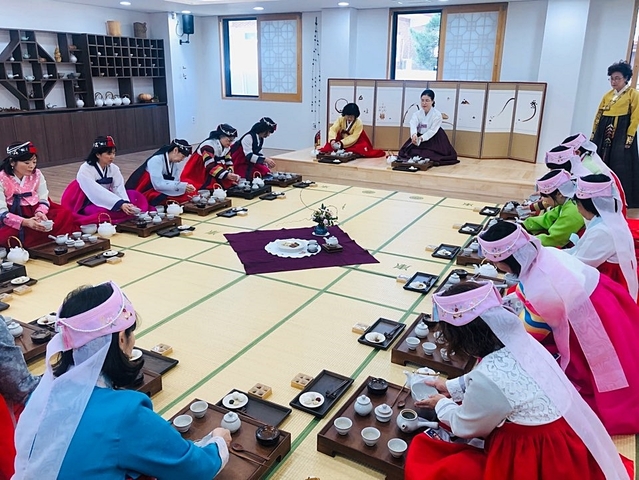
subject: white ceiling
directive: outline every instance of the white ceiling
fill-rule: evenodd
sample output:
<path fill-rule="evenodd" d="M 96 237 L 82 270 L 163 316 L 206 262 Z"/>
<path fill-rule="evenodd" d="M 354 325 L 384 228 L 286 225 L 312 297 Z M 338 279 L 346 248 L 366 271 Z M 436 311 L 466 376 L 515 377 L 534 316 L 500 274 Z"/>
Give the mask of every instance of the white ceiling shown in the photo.
<path fill-rule="evenodd" d="M 260 6 L 264 8 L 261 14 L 272 13 L 316 11 L 328 8 L 341 8 L 336 4 L 341 0 L 188 0 L 130 0 L 131 6 L 120 6 L 120 0 L 54 0 L 59 2 L 80 4 L 145 12 L 180 12 L 188 9 L 192 14 L 200 16 L 239 14 L 256 14 L 252 7 Z M 439 7 L 448 5 L 491 3 L 486 0 L 347 0 L 350 8 L 361 9 L 386 8 L 418 8 Z M 527 0 L 509 0 L 510 2 Z"/>

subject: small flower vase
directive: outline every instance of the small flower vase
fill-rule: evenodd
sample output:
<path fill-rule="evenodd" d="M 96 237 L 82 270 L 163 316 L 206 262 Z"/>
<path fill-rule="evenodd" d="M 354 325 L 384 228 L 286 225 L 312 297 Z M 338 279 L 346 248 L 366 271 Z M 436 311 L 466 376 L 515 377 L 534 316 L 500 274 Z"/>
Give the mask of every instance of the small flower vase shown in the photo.
<path fill-rule="evenodd" d="M 313 233 L 314 235 L 319 236 L 324 236 L 328 235 L 328 229 L 322 224 L 317 224 L 314 228 Z"/>

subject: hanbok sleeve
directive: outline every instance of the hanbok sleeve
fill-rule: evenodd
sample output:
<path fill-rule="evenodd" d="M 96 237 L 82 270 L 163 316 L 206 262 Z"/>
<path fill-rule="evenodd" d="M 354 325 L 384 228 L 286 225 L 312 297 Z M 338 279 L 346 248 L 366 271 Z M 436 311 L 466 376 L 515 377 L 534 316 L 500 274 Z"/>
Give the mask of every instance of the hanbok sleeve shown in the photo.
<path fill-rule="evenodd" d="M 427 115 L 427 131 L 421 134 L 422 141 L 426 141 L 432 138 L 437 132 L 441 127 L 443 119 L 441 113 L 437 110 L 433 108 L 429 113 L 432 115 Z"/>
<path fill-rule="evenodd" d="M 566 251 L 577 258 L 584 263 L 596 268 L 610 259 L 616 252 L 613 240 L 608 232 L 602 228 L 591 228 L 589 232 L 588 229 L 582 238 L 577 242 L 576 246 Z"/>
<path fill-rule="evenodd" d="M 435 409 L 439 420 L 450 427 L 453 434 L 462 438 L 485 437 L 504 422 L 508 415 L 512 412 L 512 408 L 508 400 L 496 384 L 483 374 L 475 371 L 467 374 L 467 386 L 462 404 L 458 405 L 453 400 L 446 398 L 438 401 Z"/>
<path fill-rule="evenodd" d="M 164 163 L 163 155 L 157 155 L 148 160 L 147 167 L 153 188 L 160 193 L 170 196 L 177 196 L 185 193 L 187 183 L 176 180 L 166 180 L 163 175 Z M 176 179 L 180 177 L 179 172 L 176 172 Z"/>
<path fill-rule="evenodd" d="M 8 400 L 22 404 L 26 403 L 27 398 L 39 383 L 39 377 L 32 376 L 29 371 L 25 362 L 21 349 L 16 345 L 13 337 L 8 330 L 4 321 L 0 321 L 0 394 Z"/>
<path fill-rule="evenodd" d="M 627 131 L 627 137 L 626 144 L 632 144 L 634 138 L 637 132 L 639 125 L 639 92 L 635 88 L 631 88 L 629 94 L 630 92 L 630 103 L 629 107 L 630 113 L 630 122 Z"/>
<path fill-rule="evenodd" d="M 118 456 L 120 468 L 132 474 L 140 473 L 165 480 L 212 480 L 228 462 L 229 454 L 225 441 L 213 436 L 210 441 L 201 442 L 201 447 L 185 439 L 165 420 L 153 411 L 150 399 L 136 395 L 136 402 L 128 402 L 127 411 L 123 413 L 119 429 L 119 449 Z"/>
<path fill-rule="evenodd" d="M 551 246 L 562 247 L 569 243 L 571 234 L 576 233 L 584 226 L 584 221 L 572 200 L 568 200 L 562 207 L 557 218 L 547 229 L 548 233 L 542 233 L 536 236 L 544 246 Z"/>
<path fill-rule="evenodd" d="M 109 168 L 110 168 L 113 180 L 112 188 L 114 193 L 121 199 L 125 201 L 125 203 L 131 203 L 129 198 L 125 186 L 125 181 L 123 177 L 119 168 L 117 165 L 111 164 Z"/>
<path fill-rule="evenodd" d="M 242 140 L 241 145 L 246 158 L 250 163 L 259 164 L 265 164 L 265 157 L 261 153 L 261 149 L 256 145 L 254 145 L 253 139 L 251 135 L 246 135 Z"/>
<path fill-rule="evenodd" d="M 337 140 L 338 140 L 338 136 L 341 130 L 342 130 L 341 119 L 344 117 L 340 117 L 333 123 L 329 131 L 328 137 L 328 141 L 331 142 Z"/>
<path fill-rule="evenodd" d="M 40 212 L 46 215 L 49 210 L 49 203 L 48 199 L 49 195 L 48 187 L 44 176 L 40 170 L 36 170 L 35 174 L 39 175 L 39 180 L 38 184 L 37 193 L 39 201 L 39 205 L 36 209 L 36 212 Z"/>
<path fill-rule="evenodd" d="M 95 173 L 92 171 L 93 167 L 84 162 L 79 169 L 76 178 L 81 189 L 91 203 L 99 207 L 105 208 L 114 211 L 119 210 L 122 204 L 129 201 L 128 194 L 125 200 L 115 193 L 97 183 Z"/>
<path fill-rule="evenodd" d="M 529 232 L 533 234 L 536 234 L 543 231 L 548 231 L 551 225 L 555 222 L 559 215 L 560 208 L 555 207 L 548 210 L 544 213 L 537 216 L 532 217 L 528 217 L 523 223 L 524 228 Z"/>
<path fill-rule="evenodd" d="M 21 228 L 22 222 L 24 218 L 18 215 L 9 212 L 7 200 L 4 188 L 4 185 L 0 181 L 0 220 L 4 225 L 17 230 Z"/>
<path fill-rule="evenodd" d="M 420 116 L 421 110 L 416 111 L 418 112 L 413 113 L 413 114 L 409 123 L 410 127 L 410 133 L 411 137 L 417 134 L 417 129 L 420 122 Z"/>

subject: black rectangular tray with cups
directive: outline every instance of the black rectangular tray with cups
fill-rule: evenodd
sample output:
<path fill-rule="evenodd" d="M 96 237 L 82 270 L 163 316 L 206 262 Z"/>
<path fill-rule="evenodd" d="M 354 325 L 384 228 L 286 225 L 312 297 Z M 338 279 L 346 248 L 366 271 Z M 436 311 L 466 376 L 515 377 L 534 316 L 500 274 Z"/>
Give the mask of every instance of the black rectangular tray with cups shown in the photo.
<path fill-rule="evenodd" d="M 179 236 L 181 232 L 186 231 L 194 231 L 195 227 L 187 225 L 180 225 L 157 231 L 157 235 L 164 237 L 171 238 Z"/>
<path fill-rule="evenodd" d="M 502 209 L 498 207 L 484 206 L 479 212 L 480 215 L 491 216 L 496 216 L 500 214 L 501 210 Z"/>
<path fill-rule="evenodd" d="M 215 215 L 221 217 L 229 218 L 237 216 L 239 211 L 248 211 L 248 209 L 244 207 L 233 207 L 233 208 L 219 212 Z"/>
<path fill-rule="evenodd" d="M 266 193 L 270 193 L 272 190 L 272 185 L 266 185 L 257 189 L 253 189 L 247 190 L 244 188 L 237 186 L 230 187 L 227 191 L 227 196 L 232 197 L 244 198 L 245 199 L 250 200 Z"/>
<path fill-rule="evenodd" d="M 460 233 L 470 235 L 477 235 L 483 230 L 483 226 L 480 224 L 468 223 L 466 223 L 462 225 L 458 231 Z"/>
<path fill-rule="evenodd" d="M 376 322 L 367 329 L 358 339 L 359 343 L 370 346 L 377 349 L 387 350 L 401 334 L 407 325 L 395 321 L 383 318 L 379 318 Z"/>
<path fill-rule="evenodd" d="M 323 370 L 288 404 L 292 407 L 306 412 L 319 418 L 324 418 L 331 409 L 348 390 L 354 381 L 352 378 L 336 373 L 327 370 Z M 321 394 L 323 401 L 315 406 L 307 406 L 302 399 L 308 398 L 310 392 Z"/>
<path fill-rule="evenodd" d="M 406 283 L 403 288 L 406 290 L 408 290 L 424 294 L 427 294 L 437 281 L 439 276 L 431 274 L 420 272 L 416 272 Z"/>
<path fill-rule="evenodd" d="M 450 260 L 454 259 L 460 251 L 462 247 L 448 244 L 441 244 L 434 250 L 431 256 L 437 258 L 443 259 Z"/>
<path fill-rule="evenodd" d="M 304 180 L 292 184 L 291 186 L 297 188 L 306 188 L 311 186 L 315 184 L 315 182 L 310 180 Z"/>
<path fill-rule="evenodd" d="M 103 253 L 114 252 L 114 250 L 111 250 L 92 256 L 77 261 L 77 264 L 89 267 L 94 267 L 106 263 L 107 259 L 113 257 L 124 257 L 124 252 L 118 250 L 117 254 L 109 255 L 110 254 L 105 255 Z"/>
<path fill-rule="evenodd" d="M 262 200 L 274 200 L 278 198 L 279 197 L 285 196 L 285 192 L 271 192 L 258 197 Z"/>
<path fill-rule="evenodd" d="M 245 415 L 265 424 L 278 427 L 292 411 L 290 408 L 248 394 L 237 389 L 233 389 L 226 395 L 216 403 L 216 405 Z M 239 393 L 245 395 L 247 399 L 247 403 L 238 409 L 231 409 L 224 404 L 224 399 L 235 393 Z"/>

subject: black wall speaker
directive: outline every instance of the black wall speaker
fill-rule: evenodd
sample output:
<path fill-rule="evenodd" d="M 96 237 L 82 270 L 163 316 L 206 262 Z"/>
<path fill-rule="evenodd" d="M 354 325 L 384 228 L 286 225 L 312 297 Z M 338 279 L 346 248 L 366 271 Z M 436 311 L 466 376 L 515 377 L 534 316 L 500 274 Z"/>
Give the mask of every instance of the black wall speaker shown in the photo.
<path fill-rule="evenodd" d="M 194 34 L 194 19 L 193 15 L 189 14 L 182 14 L 182 26 L 183 34 Z"/>

